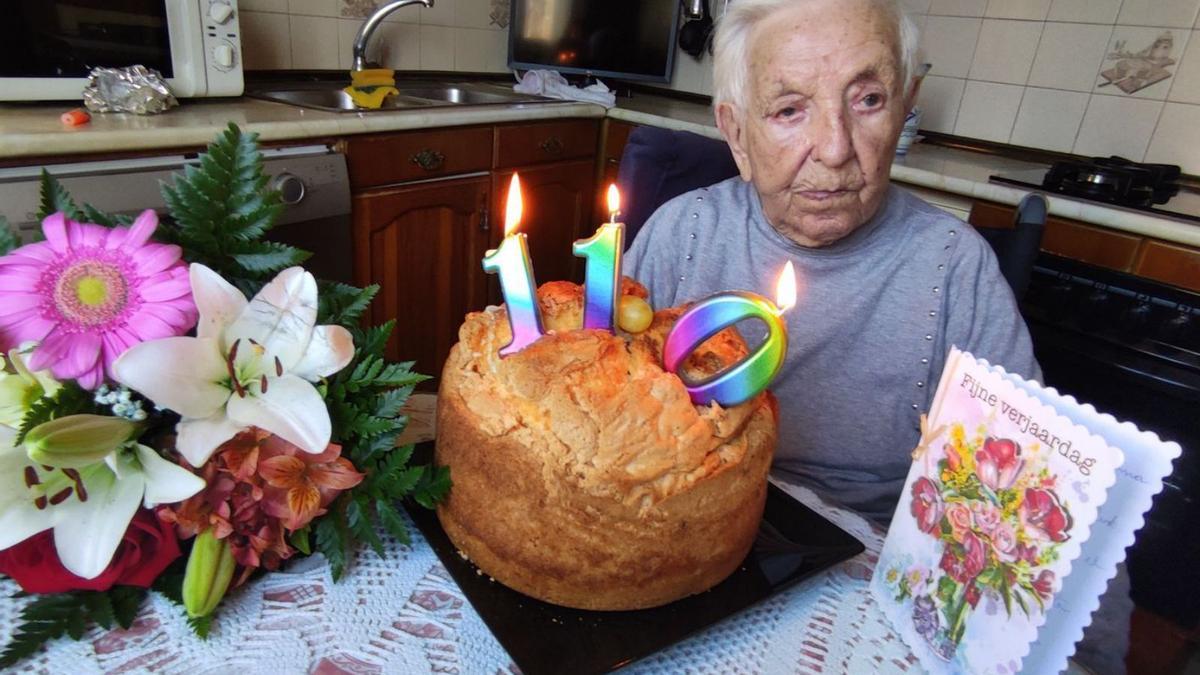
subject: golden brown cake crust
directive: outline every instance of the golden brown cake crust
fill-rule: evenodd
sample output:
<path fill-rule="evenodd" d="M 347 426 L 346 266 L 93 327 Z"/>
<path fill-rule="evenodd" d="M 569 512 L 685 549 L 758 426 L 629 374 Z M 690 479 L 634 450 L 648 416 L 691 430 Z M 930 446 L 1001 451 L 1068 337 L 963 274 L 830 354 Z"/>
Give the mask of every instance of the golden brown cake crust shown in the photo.
<path fill-rule="evenodd" d="M 548 336 L 504 360 L 496 351 L 511 338 L 504 310 L 469 314 L 444 369 L 438 401 L 437 462 L 450 467 L 453 487 L 437 513 L 453 543 L 491 577 L 519 591 L 550 602 L 587 609 L 631 609 L 657 606 L 713 586 L 733 571 L 746 555 L 758 528 L 775 441 L 775 419 L 764 395 L 731 409 L 693 406 L 679 378 L 660 369 L 661 344 L 681 310 L 660 310 L 649 330 L 633 337 L 578 329 L 583 294 L 575 284 L 557 283 L 538 289 Z M 725 331 L 703 345 L 684 367 L 692 378 L 716 371 L 744 355 L 747 349 L 735 331 Z M 627 281 L 622 292 L 641 295 L 643 288 Z"/>

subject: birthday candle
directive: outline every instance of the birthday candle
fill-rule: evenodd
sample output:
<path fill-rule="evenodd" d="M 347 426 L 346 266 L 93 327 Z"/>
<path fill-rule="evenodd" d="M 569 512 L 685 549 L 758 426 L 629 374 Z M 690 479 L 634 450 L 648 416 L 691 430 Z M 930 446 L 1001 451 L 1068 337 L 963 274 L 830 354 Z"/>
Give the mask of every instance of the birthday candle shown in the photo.
<path fill-rule="evenodd" d="M 498 248 L 488 251 L 482 261 L 483 269 L 489 273 L 498 273 L 512 334 L 511 342 L 499 350 L 500 356 L 505 357 L 517 352 L 544 336 L 540 308 L 536 296 L 536 287 L 525 233 L 514 232 L 520 220 L 522 208 L 518 176 L 514 173 L 510 185 L 506 208 L 505 237 Z"/>
<path fill-rule="evenodd" d="M 699 405 L 707 405 L 714 401 L 725 407 L 735 406 L 752 398 L 768 387 L 782 366 L 787 346 L 787 331 L 781 315 L 795 303 L 795 275 L 790 260 L 779 278 L 777 294 L 780 306 L 757 294 L 739 291 L 721 293 L 708 297 L 692 307 L 680 317 L 666 338 L 663 353 L 664 370 L 677 374 L 686 358 L 705 341 L 723 329 L 746 319 L 758 318 L 768 326 L 768 336 L 752 354 L 725 370 L 700 382 L 692 383 L 681 377 L 692 401 Z"/>
<path fill-rule="evenodd" d="M 615 317 L 621 277 L 621 259 L 624 246 L 624 223 L 615 222 L 619 212 L 619 193 L 615 185 L 610 185 L 607 196 L 610 215 L 609 223 L 604 224 L 588 239 L 575 241 L 573 245 L 574 255 L 585 258 L 585 306 L 583 328 L 613 331 L 616 321 Z"/>

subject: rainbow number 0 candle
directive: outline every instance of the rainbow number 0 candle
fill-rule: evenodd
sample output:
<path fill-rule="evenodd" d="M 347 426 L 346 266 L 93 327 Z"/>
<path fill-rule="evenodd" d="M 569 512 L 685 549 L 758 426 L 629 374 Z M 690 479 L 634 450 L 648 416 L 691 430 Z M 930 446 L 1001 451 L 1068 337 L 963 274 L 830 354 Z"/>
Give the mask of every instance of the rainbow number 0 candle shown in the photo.
<path fill-rule="evenodd" d="M 739 291 L 719 293 L 700 301 L 681 316 L 667 336 L 663 351 L 663 369 L 678 375 L 684 361 L 701 344 L 720 331 L 747 319 L 760 319 L 768 326 L 768 336 L 752 354 L 727 369 L 700 382 L 690 382 L 680 375 L 693 403 L 703 406 L 715 402 L 724 407 L 731 407 L 749 400 L 767 388 L 782 367 L 787 347 L 786 326 L 781 315 L 795 303 L 795 278 L 790 260 L 780 277 L 778 295 L 780 307 L 760 295 Z"/>

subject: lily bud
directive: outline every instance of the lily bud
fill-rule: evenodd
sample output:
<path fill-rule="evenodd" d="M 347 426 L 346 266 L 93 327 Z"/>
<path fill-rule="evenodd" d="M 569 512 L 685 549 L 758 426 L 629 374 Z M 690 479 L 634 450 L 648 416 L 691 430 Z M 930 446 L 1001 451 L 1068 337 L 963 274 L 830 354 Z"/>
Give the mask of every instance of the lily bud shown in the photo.
<path fill-rule="evenodd" d="M 187 613 L 194 618 L 203 617 L 212 613 L 228 589 L 236 564 L 227 540 L 215 538 L 214 529 L 210 528 L 197 535 L 187 563 L 182 589 L 182 598 Z"/>
<path fill-rule="evenodd" d="M 60 468 L 79 468 L 101 461 L 109 454 L 118 449 L 134 435 L 137 426 L 131 421 L 116 417 L 87 414 L 81 414 L 61 417 L 36 426 L 25 437 L 24 444 L 29 457 L 35 463 Z"/>

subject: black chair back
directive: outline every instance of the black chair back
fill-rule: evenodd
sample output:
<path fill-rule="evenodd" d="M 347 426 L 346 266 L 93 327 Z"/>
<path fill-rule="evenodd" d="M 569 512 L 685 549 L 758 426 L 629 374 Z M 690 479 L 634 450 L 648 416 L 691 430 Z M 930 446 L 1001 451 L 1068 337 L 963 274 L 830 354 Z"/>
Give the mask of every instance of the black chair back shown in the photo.
<path fill-rule="evenodd" d="M 1001 272 L 1009 284 L 1018 300 L 1022 299 L 1028 287 L 1034 264 L 1039 252 L 1048 210 L 1047 202 L 1041 194 L 1031 193 L 1023 197 L 1016 210 L 1014 229 L 982 228 L 978 230 L 992 247 L 997 256 Z"/>
<path fill-rule="evenodd" d="M 622 219 L 626 226 L 626 248 L 630 245 L 644 223 L 660 205 L 680 194 L 725 180 L 738 174 L 738 168 L 725 141 L 710 138 L 686 131 L 677 131 L 645 126 L 632 131 L 623 152 L 619 168 L 618 182 L 622 197 Z"/>

